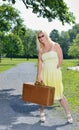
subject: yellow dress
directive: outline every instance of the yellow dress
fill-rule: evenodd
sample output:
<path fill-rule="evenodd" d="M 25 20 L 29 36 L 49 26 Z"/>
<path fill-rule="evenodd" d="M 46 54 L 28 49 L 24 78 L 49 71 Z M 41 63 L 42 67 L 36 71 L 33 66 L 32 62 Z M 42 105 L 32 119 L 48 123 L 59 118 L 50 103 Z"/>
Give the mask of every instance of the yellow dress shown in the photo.
<path fill-rule="evenodd" d="M 63 94 L 63 90 L 62 77 L 61 69 L 59 68 L 57 68 L 58 58 L 57 53 L 54 51 L 49 51 L 42 54 L 42 62 L 43 60 L 42 69 L 42 74 L 41 72 L 42 79 L 45 85 L 46 85 L 50 86 L 55 87 L 55 100 L 58 100 L 62 98 Z"/>

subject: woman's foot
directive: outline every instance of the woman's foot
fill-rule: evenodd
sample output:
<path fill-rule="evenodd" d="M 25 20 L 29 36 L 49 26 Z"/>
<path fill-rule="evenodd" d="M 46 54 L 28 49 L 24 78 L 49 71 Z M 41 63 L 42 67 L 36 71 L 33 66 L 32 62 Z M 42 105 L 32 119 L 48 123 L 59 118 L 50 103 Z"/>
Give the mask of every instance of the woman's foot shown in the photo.
<path fill-rule="evenodd" d="M 73 119 L 70 113 L 69 115 L 68 113 L 67 118 L 68 123 L 72 124 L 73 123 Z"/>
<path fill-rule="evenodd" d="M 45 122 L 46 118 L 45 117 L 45 113 L 43 112 L 44 113 L 40 113 L 40 120 L 41 122 Z"/>

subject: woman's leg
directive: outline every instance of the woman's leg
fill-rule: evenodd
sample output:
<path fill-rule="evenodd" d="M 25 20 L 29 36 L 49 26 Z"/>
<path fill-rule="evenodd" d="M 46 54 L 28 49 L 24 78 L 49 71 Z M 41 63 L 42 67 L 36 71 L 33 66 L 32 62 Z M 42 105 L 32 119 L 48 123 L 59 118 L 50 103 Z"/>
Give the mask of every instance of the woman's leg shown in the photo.
<path fill-rule="evenodd" d="M 60 103 L 63 108 L 64 108 L 66 115 L 70 114 L 70 112 L 68 104 L 66 99 L 64 95 L 63 98 L 59 100 Z"/>
<path fill-rule="evenodd" d="M 61 105 L 64 109 L 67 117 L 67 119 L 69 123 L 73 123 L 73 121 L 70 111 L 67 101 L 65 96 L 63 96 L 63 98 L 59 100 L 59 101 Z"/>
<path fill-rule="evenodd" d="M 44 106 L 40 106 L 40 113 L 44 113 Z"/>
<path fill-rule="evenodd" d="M 40 106 L 40 119 L 43 123 L 45 120 L 45 115 L 44 110 L 44 106 Z"/>

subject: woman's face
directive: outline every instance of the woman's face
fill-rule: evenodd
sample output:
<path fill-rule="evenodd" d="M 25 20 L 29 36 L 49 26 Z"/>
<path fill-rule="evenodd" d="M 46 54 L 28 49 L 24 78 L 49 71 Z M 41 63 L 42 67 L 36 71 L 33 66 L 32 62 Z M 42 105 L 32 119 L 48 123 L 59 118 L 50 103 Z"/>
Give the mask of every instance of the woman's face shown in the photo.
<path fill-rule="evenodd" d="M 46 39 L 45 35 L 43 35 L 45 34 L 41 32 L 38 34 L 38 38 L 39 42 L 44 43 L 45 43 Z"/>

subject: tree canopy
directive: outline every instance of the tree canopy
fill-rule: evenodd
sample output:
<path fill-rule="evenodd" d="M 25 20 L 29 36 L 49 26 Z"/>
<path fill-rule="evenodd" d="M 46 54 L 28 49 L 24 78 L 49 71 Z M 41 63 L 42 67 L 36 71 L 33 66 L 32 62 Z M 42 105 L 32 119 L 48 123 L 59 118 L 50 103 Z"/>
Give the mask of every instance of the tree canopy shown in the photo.
<path fill-rule="evenodd" d="M 12 7 L 11 5 L 4 4 L 0 6 L 0 30 L 1 28 L 0 33 L 0 63 L 1 61 L 1 57 L 6 56 L 6 57 L 10 57 L 12 59 L 14 57 L 26 57 L 26 58 L 35 56 L 35 57 L 37 56 L 36 45 L 35 32 L 29 29 L 27 29 L 27 27 L 23 24 L 23 20 L 21 19 L 19 15 L 19 11 Z"/>
<path fill-rule="evenodd" d="M 56 31 L 55 29 L 51 31 L 50 36 L 50 38 L 54 41 L 59 43 L 62 49 L 63 53 L 63 57 L 66 58 L 79 58 L 79 24 L 75 24 L 72 28 L 72 29 L 67 30 L 69 31 L 62 31 L 60 34 L 57 29 Z"/>
<path fill-rule="evenodd" d="M 27 9 L 30 8 L 32 8 L 32 12 L 37 14 L 38 18 L 39 17 L 43 16 L 41 17 L 46 18 L 50 21 L 51 21 L 56 18 L 62 22 L 63 25 L 65 22 L 68 23 L 75 23 L 75 18 L 72 12 L 70 12 L 68 6 L 67 8 L 67 4 L 63 1 L 65 0 L 21 0 L 24 4 Z M 12 2 L 10 3 L 15 4 L 16 0 L 2 0 L 4 1 L 8 1 L 9 3 Z"/>
<path fill-rule="evenodd" d="M 74 39 L 72 44 L 69 46 L 68 55 L 74 57 L 75 58 L 79 58 L 79 34 L 77 34 L 75 39 Z"/>
<path fill-rule="evenodd" d="M 0 6 L 0 29 L 3 33 L 3 30 L 5 32 L 9 32 L 15 27 L 19 25 L 19 26 L 22 25 L 23 21 L 20 17 L 19 15 L 19 11 L 14 8 L 13 7 L 9 5 L 4 4 Z"/>

